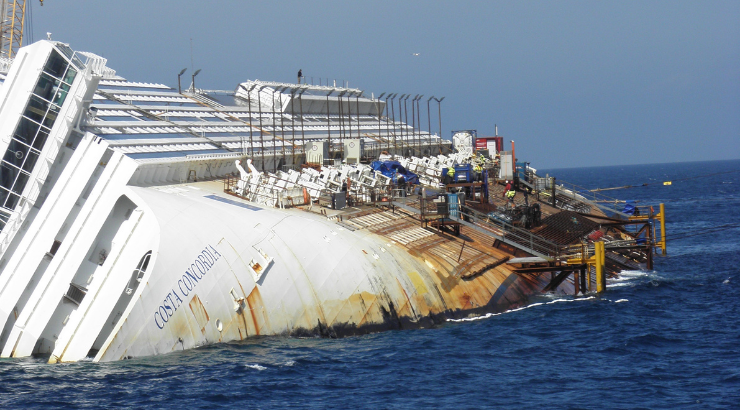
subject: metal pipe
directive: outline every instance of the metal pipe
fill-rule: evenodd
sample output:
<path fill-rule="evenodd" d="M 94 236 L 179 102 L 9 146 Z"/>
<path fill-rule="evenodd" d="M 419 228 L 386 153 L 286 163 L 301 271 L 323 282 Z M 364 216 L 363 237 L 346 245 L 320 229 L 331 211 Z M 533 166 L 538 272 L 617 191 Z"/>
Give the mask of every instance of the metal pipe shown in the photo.
<path fill-rule="evenodd" d="M 398 100 L 399 104 L 398 109 L 399 107 L 398 132 L 398 136 L 399 144 L 401 152 L 401 155 L 404 155 L 404 131 L 403 126 L 404 122 L 403 117 L 402 101 L 406 96 L 406 94 L 402 94 Z"/>
<path fill-rule="evenodd" d="M 432 142 L 431 135 L 431 127 L 430 106 L 430 101 L 435 98 L 432 96 L 427 100 L 428 114 L 428 140 L 429 144 L 428 147 L 429 155 L 431 156 L 432 151 L 430 150 L 432 149 L 431 142 Z"/>
<path fill-rule="evenodd" d="M 379 151 L 381 151 L 382 151 L 381 124 L 381 113 L 379 103 L 382 98 L 385 94 L 385 91 L 378 96 L 378 98 L 376 104 L 376 110 L 378 118 L 378 138 L 380 139 L 379 144 Z"/>
<path fill-rule="evenodd" d="M 254 128 L 252 124 L 253 118 L 252 120 L 251 101 L 251 92 L 253 88 L 254 90 L 254 86 L 253 86 L 247 91 L 248 105 L 248 110 L 250 121 L 249 120 L 250 126 L 250 143 L 249 150 L 250 154 L 249 157 L 252 158 L 253 154 L 253 128 Z"/>
<path fill-rule="evenodd" d="M 390 154 L 390 143 L 391 139 L 390 126 L 389 118 L 388 99 L 394 94 L 390 93 L 386 98 L 385 100 L 386 104 L 384 108 L 386 115 L 386 131 L 387 149 Z"/>
<path fill-rule="evenodd" d="M 292 138 L 291 142 L 292 148 L 292 165 L 295 165 L 295 124 L 294 104 L 296 89 L 291 87 L 291 101 L 290 99 L 291 107 L 291 120 Z"/>
<path fill-rule="evenodd" d="M 393 129 L 392 134 L 393 132 L 393 138 L 394 152 L 398 152 L 397 151 L 397 143 L 395 125 L 396 127 L 395 118 L 395 103 L 394 101 L 397 95 L 397 93 L 395 93 L 391 99 L 391 107 L 392 117 Z M 395 153 L 394 154 L 391 155 L 395 155 Z"/>
<path fill-rule="evenodd" d="M 416 120 L 415 103 L 419 95 L 417 94 L 412 100 L 412 143 L 411 145 L 413 150 L 413 146 L 416 139 Z"/>
<path fill-rule="evenodd" d="M 265 165 L 264 160 L 264 142 L 262 122 L 261 98 L 261 90 L 266 86 L 263 86 L 258 89 L 258 98 L 259 120 L 260 135 L 261 149 L 261 162 L 262 172 L 264 172 Z"/>
<path fill-rule="evenodd" d="M 275 148 L 277 133 L 277 129 L 275 101 L 276 100 L 275 95 L 277 88 L 273 88 L 272 91 L 272 133 L 272 139 L 273 145 L 272 149 L 273 159 L 273 172 L 276 173 L 277 171 L 276 150 Z"/>
<path fill-rule="evenodd" d="M 351 112 L 351 92 L 347 94 L 348 98 L 348 124 L 349 138 L 352 138 L 352 133 Z M 340 153 L 341 151 L 340 159 L 344 161 L 344 143 L 340 141 Z"/>
<path fill-rule="evenodd" d="M 194 80 L 195 76 L 197 76 L 201 70 L 202 69 L 197 69 L 192 75 L 192 92 L 195 92 L 195 87 Z"/>
<path fill-rule="evenodd" d="M 418 143 L 417 145 L 419 154 L 423 157 L 422 147 L 421 149 L 422 143 L 421 125 L 420 118 L 420 111 L 419 102 L 423 97 L 423 95 L 419 95 L 416 100 L 416 111 L 417 119 L 416 123 L 418 127 L 417 135 L 418 137 Z"/>
<path fill-rule="evenodd" d="M 340 131 L 340 146 L 342 146 L 344 137 L 346 133 L 346 130 L 344 126 L 344 114 L 343 99 L 343 95 L 347 92 L 343 90 L 338 96 L 339 109 Z M 334 161 L 334 155 L 331 144 L 330 144 L 329 148 L 329 152 L 331 160 Z"/>
<path fill-rule="evenodd" d="M 181 70 L 181 71 L 178 75 L 178 93 L 181 93 L 181 77 L 185 72 L 188 69 L 186 68 L 185 68 Z"/>
<path fill-rule="evenodd" d="M 411 146 L 408 143 L 408 131 L 406 127 L 407 125 L 408 120 L 407 101 L 409 99 L 410 95 L 409 93 L 404 100 L 404 114 L 405 120 L 402 125 L 406 132 L 404 133 L 406 134 L 407 146 Z M 410 151 L 410 148 L 409 150 L 406 151 Z"/>
<path fill-rule="evenodd" d="M 328 141 L 329 147 L 331 144 L 331 138 L 330 125 L 331 127 L 330 119 L 329 98 L 329 97 L 334 91 L 335 90 L 330 90 L 328 94 L 327 93 L 326 98 L 327 106 L 326 104 L 327 116 L 327 123 Z"/>
<path fill-rule="evenodd" d="M 362 93 L 362 91 L 361 91 L 355 95 L 356 97 L 356 105 L 357 121 L 357 125 L 358 139 L 362 139 L 361 135 L 360 124 L 361 119 L 359 105 L 359 98 Z M 360 157 L 362 154 L 361 152 Z M 362 146 L 361 143 L 360 146 Z"/>
<path fill-rule="evenodd" d="M 282 137 L 281 146 L 281 152 L 282 156 L 283 166 L 286 164 L 285 155 L 285 131 L 284 124 L 283 105 L 282 96 L 285 89 L 283 86 L 280 91 L 279 97 L 280 111 L 281 109 L 280 115 L 281 123 L 280 121 L 281 129 L 281 139 Z"/>
<path fill-rule="evenodd" d="M 513 173 L 513 177 L 514 179 L 518 179 L 516 173 L 516 162 L 515 149 L 515 145 L 514 140 L 511 140 L 512 152 L 512 161 Z"/>
<path fill-rule="evenodd" d="M 441 110 L 441 103 L 444 99 L 445 97 L 440 98 L 442 99 L 436 99 L 434 100 L 438 102 L 438 109 L 439 129 L 439 135 L 440 139 L 438 143 L 438 149 L 441 154 L 441 145 L 442 131 Z"/>
<path fill-rule="evenodd" d="M 303 93 L 307 90 L 306 86 L 299 94 L 299 107 L 301 119 L 301 128 L 302 142 L 304 153 L 305 155 L 305 138 L 304 123 L 304 119 L 302 107 L 302 97 Z"/>

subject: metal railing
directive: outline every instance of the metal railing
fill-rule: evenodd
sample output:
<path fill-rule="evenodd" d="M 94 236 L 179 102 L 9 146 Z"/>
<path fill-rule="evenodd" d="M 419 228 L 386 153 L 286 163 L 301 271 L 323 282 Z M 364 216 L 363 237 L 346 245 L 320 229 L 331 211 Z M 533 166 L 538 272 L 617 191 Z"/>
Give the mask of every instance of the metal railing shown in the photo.
<path fill-rule="evenodd" d="M 563 209 L 571 208 L 582 213 L 584 210 L 577 206 L 569 205 L 564 199 L 569 199 L 573 201 L 582 203 L 586 206 L 592 206 L 597 207 L 603 211 L 618 215 L 624 217 L 628 217 L 617 207 L 625 202 L 589 189 L 564 181 L 555 181 L 555 189 L 556 201 L 560 201 L 563 205 Z M 545 179 L 547 189 L 538 191 L 539 195 L 551 196 L 551 181 L 544 178 L 536 177 L 540 180 Z M 536 186 L 541 184 L 535 183 Z"/>
<path fill-rule="evenodd" d="M 561 246 L 550 241 L 527 230 L 517 227 L 506 222 L 489 216 L 470 207 L 462 204 L 459 208 L 461 217 L 458 219 L 461 223 L 478 227 L 485 230 L 483 232 L 495 237 L 503 242 L 530 253 L 549 259 L 556 259 L 560 256 Z"/>

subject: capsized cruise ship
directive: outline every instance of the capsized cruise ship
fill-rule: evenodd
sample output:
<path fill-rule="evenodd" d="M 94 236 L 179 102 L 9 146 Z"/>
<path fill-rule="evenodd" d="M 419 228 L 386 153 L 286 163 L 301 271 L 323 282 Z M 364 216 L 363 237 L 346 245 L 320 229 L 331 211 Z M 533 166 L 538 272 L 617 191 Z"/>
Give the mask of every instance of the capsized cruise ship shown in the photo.
<path fill-rule="evenodd" d="M 240 82 L 233 91 L 207 91 L 196 88 L 176 89 L 160 84 L 126 81 L 95 54 L 75 51 L 65 44 L 45 39 L 20 49 L 13 60 L 0 60 L 0 153 L 0 357 L 49 356 L 49 362 L 108 361 L 159 354 L 259 335 L 342 336 L 383 330 L 419 327 L 520 306 L 540 292 L 576 293 L 603 288 L 605 272 L 644 267 L 653 249 L 639 248 L 630 233 L 599 224 L 600 207 L 581 195 L 538 177 L 530 169 L 522 182 L 537 207 L 526 204 L 526 229 L 494 203 L 504 196 L 496 179 L 517 179 L 511 153 L 491 148 L 487 157 L 471 155 L 470 143 L 451 150 L 451 142 L 419 127 L 419 97 L 412 100 L 412 120 L 382 99 L 352 88 L 253 81 Z M 394 175 L 371 167 L 369 161 L 392 158 L 420 179 L 413 192 Z M 442 179 L 449 168 L 467 168 L 446 185 L 458 183 L 457 194 L 447 194 Z M 607 261 L 599 260 L 599 242 L 610 239 Z M 566 249 L 574 243 L 580 244 L 576 254 Z M 485 177 L 470 178 L 473 167 Z M 465 205 L 466 194 L 477 203 Z M 521 195 L 510 206 L 521 205 Z"/>

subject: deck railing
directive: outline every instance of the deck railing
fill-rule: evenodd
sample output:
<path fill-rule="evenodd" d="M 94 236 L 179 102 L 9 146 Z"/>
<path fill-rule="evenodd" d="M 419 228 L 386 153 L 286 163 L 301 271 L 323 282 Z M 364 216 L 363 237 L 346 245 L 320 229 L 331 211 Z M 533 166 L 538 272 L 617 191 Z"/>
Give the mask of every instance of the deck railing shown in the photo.
<path fill-rule="evenodd" d="M 459 221 L 464 224 L 469 225 L 473 225 L 484 230 L 483 232 L 490 234 L 505 243 L 530 253 L 549 259 L 556 259 L 560 256 L 561 246 L 527 230 L 515 226 L 499 219 L 491 217 L 487 214 L 478 211 L 466 205 L 460 205 L 459 210 L 460 214 Z"/>

